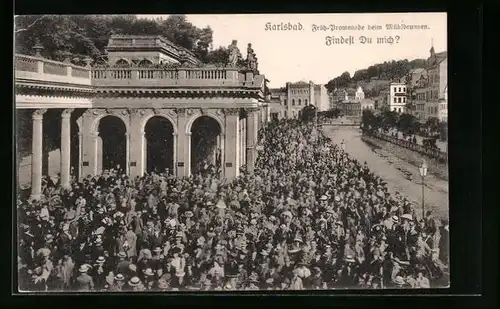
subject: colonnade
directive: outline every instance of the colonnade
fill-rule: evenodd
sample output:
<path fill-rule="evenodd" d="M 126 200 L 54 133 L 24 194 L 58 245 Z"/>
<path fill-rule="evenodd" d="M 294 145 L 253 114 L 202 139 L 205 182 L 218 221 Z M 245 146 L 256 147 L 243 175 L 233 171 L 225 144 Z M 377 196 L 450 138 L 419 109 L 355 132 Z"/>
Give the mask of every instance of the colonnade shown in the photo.
<path fill-rule="evenodd" d="M 249 171 L 253 171 L 257 153 L 257 132 L 263 125 L 266 113 L 259 108 L 246 108 L 243 113 L 241 108 L 205 109 L 188 109 L 184 108 L 172 109 L 127 109 L 117 108 L 115 109 L 87 109 L 77 121 L 79 129 L 79 162 L 78 175 L 80 179 L 90 176 L 99 175 L 102 171 L 102 141 L 99 136 L 98 128 L 100 120 L 107 116 L 114 116 L 120 118 L 125 125 L 126 155 L 124 170 L 129 177 L 143 176 L 146 168 L 146 141 L 144 128 L 148 120 L 154 116 L 160 116 L 169 120 L 173 128 L 173 153 L 174 173 L 179 177 L 189 176 L 191 172 L 191 128 L 195 120 L 202 116 L 208 116 L 217 121 L 220 127 L 220 135 L 216 138 L 221 150 L 221 165 L 223 176 L 229 179 L 239 176 L 240 169 L 244 164 Z M 38 109 L 32 113 L 32 161 L 31 182 L 32 198 L 38 199 L 42 192 L 43 129 L 43 122 L 46 109 Z M 74 109 L 64 109 L 61 114 L 60 177 L 62 187 L 69 187 L 71 179 L 70 171 L 71 145 L 71 115 Z"/>

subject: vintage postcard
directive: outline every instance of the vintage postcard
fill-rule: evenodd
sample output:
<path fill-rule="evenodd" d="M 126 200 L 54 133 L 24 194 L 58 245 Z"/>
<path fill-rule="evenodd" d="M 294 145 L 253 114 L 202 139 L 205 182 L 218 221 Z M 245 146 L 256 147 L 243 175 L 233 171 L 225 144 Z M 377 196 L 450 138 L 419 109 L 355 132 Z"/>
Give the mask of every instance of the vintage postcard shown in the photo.
<path fill-rule="evenodd" d="M 141 15 L 24 15 L 15 17 L 15 80 L 17 192 L 17 292 L 63 292 L 224 291 L 260 290 L 419 289 L 450 287 L 447 119 L 448 115 L 447 13 L 365 13 L 359 14 Z"/>

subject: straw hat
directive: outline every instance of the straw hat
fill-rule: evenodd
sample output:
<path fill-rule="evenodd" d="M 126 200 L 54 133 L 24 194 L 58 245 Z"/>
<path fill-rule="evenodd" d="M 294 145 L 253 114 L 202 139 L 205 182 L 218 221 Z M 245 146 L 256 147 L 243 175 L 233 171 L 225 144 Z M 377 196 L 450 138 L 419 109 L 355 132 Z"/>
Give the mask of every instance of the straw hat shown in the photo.
<path fill-rule="evenodd" d="M 86 264 L 84 264 L 80 266 L 79 271 L 80 273 L 84 273 L 88 272 L 89 268 Z"/>
<path fill-rule="evenodd" d="M 325 201 L 329 199 L 328 198 L 326 195 L 322 195 L 320 198 L 321 201 Z"/>
<path fill-rule="evenodd" d="M 190 218 L 194 216 L 192 215 L 194 215 L 192 211 L 186 211 L 184 214 L 184 215 L 186 218 Z"/>
<path fill-rule="evenodd" d="M 395 216 L 395 214 L 392 218 L 393 223 L 398 223 L 399 221 L 399 220 L 398 216 Z"/>
<path fill-rule="evenodd" d="M 151 268 L 148 268 L 143 271 L 143 272 L 145 276 L 154 276 L 154 274 Z"/>
<path fill-rule="evenodd" d="M 123 281 L 125 279 L 123 275 L 121 274 L 117 274 L 114 276 L 114 280 L 117 281 Z"/>
<path fill-rule="evenodd" d="M 411 214 L 404 214 L 400 217 L 407 220 L 412 221 L 413 219 Z"/>
<path fill-rule="evenodd" d="M 126 253 L 122 251 L 118 253 L 118 257 L 121 258 L 126 258 Z"/>
<path fill-rule="evenodd" d="M 400 286 L 405 284 L 405 282 L 404 278 L 400 276 L 396 276 L 394 280 L 394 284 L 395 283 Z"/>
<path fill-rule="evenodd" d="M 103 256 L 99 256 L 97 260 L 95 261 L 98 263 L 104 263 L 105 262 L 105 258 Z"/>
<path fill-rule="evenodd" d="M 153 251 L 157 253 L 163 252 L 162 251 L 162 249 L 158 246 L 156 247 L 155 247 Z"/>
<path fill-rule="evenodd" d="M 346 262 L 351 263 L 355 263 L 355 260 L 353 256 L 351 255 L 347 255 L 345 259 Z"/>
<path fill-rule="evenodd" d="M 128 282 L 129 285 L 134 287 L 139 285 L 141 282 L 139 278 L 135 276 L 131 278 Z"/>

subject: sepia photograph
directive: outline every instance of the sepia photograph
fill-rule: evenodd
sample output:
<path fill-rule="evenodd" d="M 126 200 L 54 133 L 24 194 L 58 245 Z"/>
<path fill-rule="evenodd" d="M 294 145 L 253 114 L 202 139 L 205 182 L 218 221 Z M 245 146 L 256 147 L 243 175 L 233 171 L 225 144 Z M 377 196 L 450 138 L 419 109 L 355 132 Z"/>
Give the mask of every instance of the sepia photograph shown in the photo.
<path fill-rule="evenodd" d="M 15 290 L 20 293 L 156 292 L 350 290 L 438 289 L 450 287 L 448 136 L 448 96 L 447 13 L 409 13 L 154 15 L 18 15 L 14 17 L 15 135 L 17 202 L 15 207 L 17 280 Z"/>

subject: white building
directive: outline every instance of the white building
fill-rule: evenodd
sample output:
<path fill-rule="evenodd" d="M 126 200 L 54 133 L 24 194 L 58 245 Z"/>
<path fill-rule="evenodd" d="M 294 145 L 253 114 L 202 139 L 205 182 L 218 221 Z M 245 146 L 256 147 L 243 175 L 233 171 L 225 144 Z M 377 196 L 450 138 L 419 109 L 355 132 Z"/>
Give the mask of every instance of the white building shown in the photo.
<path fill-rule="evenodd" d="M 361 86 L 358 86 L 358 87 L 355 94 L 355 101 L 361 102 L 364 98 L 365 100 L 365 95 L 363 90 Z"/>
<path fill-rule="evenodd" d="M 390 111 L 394 111 L 400 113 L 406 113 L 406 105 L 407 101 L 406 94 L 406 83 L 392 82 L 389 87 L 389 92 L 387 102 Z"/>

